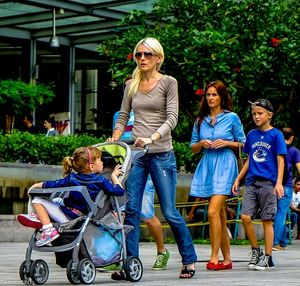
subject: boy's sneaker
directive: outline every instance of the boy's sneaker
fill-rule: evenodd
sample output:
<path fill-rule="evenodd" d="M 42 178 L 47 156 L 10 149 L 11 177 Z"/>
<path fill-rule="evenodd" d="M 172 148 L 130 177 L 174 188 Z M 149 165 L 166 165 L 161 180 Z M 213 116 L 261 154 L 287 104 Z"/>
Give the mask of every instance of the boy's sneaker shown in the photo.
<path fill-rule="evenodd" d="M 259 262 L 255 265 L 253 269 L 256 270 L 262 271 L 267 270 L 271 270 L 275 269 L 275 266 L 272 260 L 272 256 L 267 255 L 263 255 L 262 257 L 261 255 Z"/>
<path fill-rule="evenodd" d="M 259 262 L 261 256 L 263 256 L 263 251 L 259 248 L 252 248 L 251 257 L 250 262 L 249 260 L 248 268 L 252 270 L 253 268 L 254 270 L 254 266 Z"/>
<path fill-rule="evenodd" d="M 154 270 L 165 270 L 169 259 L 169 253 L 167 249 L 166 248 L 164 253 L 158 253 L 156 259 L 156 260 L 152 268 Z"/>
<path fill-rule="evenodd" d="M 35 213 L 32 213 L 28 214 L 19 214 L 17 217 L 17 221 L 21 224 L 25 226 L 30 227 L 37 229 L 38 229 L 42 228 L 42 224 Z"/>
<path fill-rule="evenodd" d="M 57 230 L 53 227 L 52 227 L 48 229 L 43 231 L 41 234 L 40 239 L 36 241 L 36 246 L 39 247 L 47 244 L 51 242 L 60 236 Z"/>

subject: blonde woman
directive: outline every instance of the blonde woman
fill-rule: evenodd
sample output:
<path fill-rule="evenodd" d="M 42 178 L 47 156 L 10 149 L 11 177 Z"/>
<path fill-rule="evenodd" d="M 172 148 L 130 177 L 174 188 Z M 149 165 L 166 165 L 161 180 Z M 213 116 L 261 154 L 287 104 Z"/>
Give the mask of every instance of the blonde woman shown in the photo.
<path fill-rule="evenodd" d="M 126 86 L 119 116 L 114 129 L 112 137 L 108 141 L 118 140 L 124 131 L 132 109 L 135 115 L 135 120 L 132 131 L 135 138 L 135 145 L 141 147 L 149 146 L 149 150 L 146 155 L 135 162 L 129 174 L 126 184 L 126 189 L 129 199 L 126 208 L 125 224 L 134 226 L 134 230 L 129 233 L 127 239 L 127 255 L 139 257 L 140 216 L 143 194 L 149 173 L 150 174 L 165 218 L 170 225 L 180 253 L 182 258 L 182 267 L 179 278 L 192 278 L 195 273 L 195 263 L 197 259 L 192 239 L 184 220 L 175 207 L 176 191 L 176 161 L 172 144 L 171 130 L 176 126 L 178 118 L 178 87 L 176 79 L 168 75 L 164 75 L 159 72 L 164 60 L 164 49 L 157 39 L 149 37 L 139 41 L 135 47 L 133 52 L 136 65 L 131 82 Z M 121 280 L 126 278 L 124 272 L 112 273 L 112 279 Z"/>

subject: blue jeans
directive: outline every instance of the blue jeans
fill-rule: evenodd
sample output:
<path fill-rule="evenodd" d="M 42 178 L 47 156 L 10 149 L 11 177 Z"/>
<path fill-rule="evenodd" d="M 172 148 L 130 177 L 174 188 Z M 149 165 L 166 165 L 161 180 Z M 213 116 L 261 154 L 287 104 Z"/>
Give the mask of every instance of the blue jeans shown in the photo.
<path fill-rule="evenodd" d="M 177 173 L 175 156 L 173 151 L 157 153 L 150 153 L 136 160 L 130 172 L 126 182 L 126 189 L 128 197 L 128 201 L 126 205 L 126 212 L 124 224 L 133 226 L 135 228 L 128 233 L 126 243 L 128 256 L 134 256 L 139 257 L 140 218 L 143 194 L 147 180 L 148 174 L 150 174 L 160 203 L 162 212 L 166 220 L 170 225 L 180 253 L 182 258 L 182 263 L 185 265 L 193 263 L 197 261 L 197 258 L 191 235 L 187 227 L 183 218 L 175 207 L 176 199 L 176 189 Z"/>
<path fill-rule="evenodd" d="M 293 188 L 289 187 L 284 187 L 284 195 L 285 196 L 280 199 L 278 199 L 277 208 L 277 212 L 274 221 L 274 241 L 273 245 L 278 245 L 278 244 L 283 247 L 286 247 L 288 242 L 287 236 L 286 223 L 286 218 L 290 205 L 292 197 L 293 192 Z"/>

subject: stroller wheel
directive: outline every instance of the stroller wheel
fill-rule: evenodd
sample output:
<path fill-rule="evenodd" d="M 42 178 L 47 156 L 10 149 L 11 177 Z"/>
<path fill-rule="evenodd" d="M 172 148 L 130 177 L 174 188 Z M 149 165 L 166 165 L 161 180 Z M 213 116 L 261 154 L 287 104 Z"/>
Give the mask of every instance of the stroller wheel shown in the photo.
<path fill-rule="evenodd" d="M 79 278 L 77 273 L 77 269 L 73 266 L 73 262 L 74 261 L 70 260 L 67 265 L 66 272 L 67 277 L 70 283 L 76 285 L 80 284 L 81 282 Z"/>
<path fill-rule="evenodd" d="M 96 269 L 94 264 L 90 259 L 86 258 L 83 258 L 79 263 L 77 269 L 77 274 L 80 280 L 83 284 L 92 284 L 96 276 Z"/>
<path fill-rule="evenodd" d="M 28 272 L 26 272 L 26 260 L 22 262 L 19 268 L 19 275 L 20 279 L 24 282 L 24 284 L 28 285 L 33 284 L 33 283 L 30 277 L 30 271 Z M 31 259 L 30 266 L 31 266 L 32 261 Z M 29 268 L 30 270 L 30 267 Z"/>
<path fill-rule="evenodd" d="M 143 274 L 143 266 L 139 258 L 133 256 L 129 256 L 124 263 L 124 269 L 126 276 L 127 280 L 131 281 L 132 282 L 137 282 L 142 278 Z"/>
<path fill-rule="evenodd" d="M 30 276 L 35 284 L 40 285 L 44 284 L 47 280 L 49 275 L 49 269 L 47 263 L 43 260 L 40 259 L 33 261 L 30 268 Z"/>

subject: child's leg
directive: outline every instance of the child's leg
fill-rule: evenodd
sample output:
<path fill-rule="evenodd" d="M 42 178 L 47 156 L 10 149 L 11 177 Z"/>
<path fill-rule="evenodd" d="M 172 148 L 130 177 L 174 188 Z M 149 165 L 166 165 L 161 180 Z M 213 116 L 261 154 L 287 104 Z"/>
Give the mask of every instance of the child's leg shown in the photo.
<path fill-rule="evenodd" d="M 33 206 L 34 207 L 37 214 L 43 225 L 44 225 L 43 220 L 47 223 L 51 223 L 50 219 L 56 222 L 60 223 L 64 223 L 68 221 L 70 221 L 69 220 L 60 208 L 60 206 L 52 201 L 47 200 L 39 197 L 35 197 L 32 202 Z"/>
<path fill-rule="evenodd" d="M 272 253 L 272 247 L 274 239 L 274 234 L 273 221 L 275 218 L 277 210 L 277 198 L 275 194 L 274 193 L 274 187 L 272 182 L 270 181 L 260 181 L 259 184 L 260 188 L 259 197 L 260 213 L 261 219 L 263 223 L 264 231 L 265 247 L 265 251 L 266 255 L 271 255 Z"/>
<path fill-rule="evenodd" d="M 249 215 L 241 215 L 241 217 L 245 231 L 245 232 L 247 236 L 250 241 L 252 248 L 257 248 L 259 247 L 258 242 L 256 237 L 256 233 L 253 225 L 251 216 Z"/>
<path fill-rule="evenodd" d="M 256 233 L 252 222 L 252 217 L 257 213 L 259 206 L 257 194 L 257 186 L 253 185 L 250 185 L 246 187 L 246 191 L 245 191 L 242 203 L 241 217 L 246 235 L 250 241 L 252 248 L 257 248 L 259 247 L 258 242 L 256 237 Z"/>
<path fill-rule="evenodd" d="M 45 207 L 41 204 L 36 203 L 32 203 L 34 210 L 42 224 L 43 225 L 47 225 L 51 223 L 48 213 Z"/>
<path fill-rule="evenodd" d="M 68 221 L 65 215 L 60 209 L 59 205 L 53 202 L 39 197 L 35 197 L 32 202 L 33 207 L 35 211 L 43 226 L 42 228 L 42 232 L 39 239 L 36 242 L 36 246 L 40 247 L 46 245 L 54 240 L 59 237 L 59 233 L 53 226 L 50 219 L 56 219 L 56 221 L 62 223 Z"/>
<path fill-rule="evenodd" d="M 274 237 L 273 221 L 271 220 L 264 220 L 263 223 L 264 231 L 265 249 L 265 254 L 270 255 L 272 255 L 272 248 Z"/>

